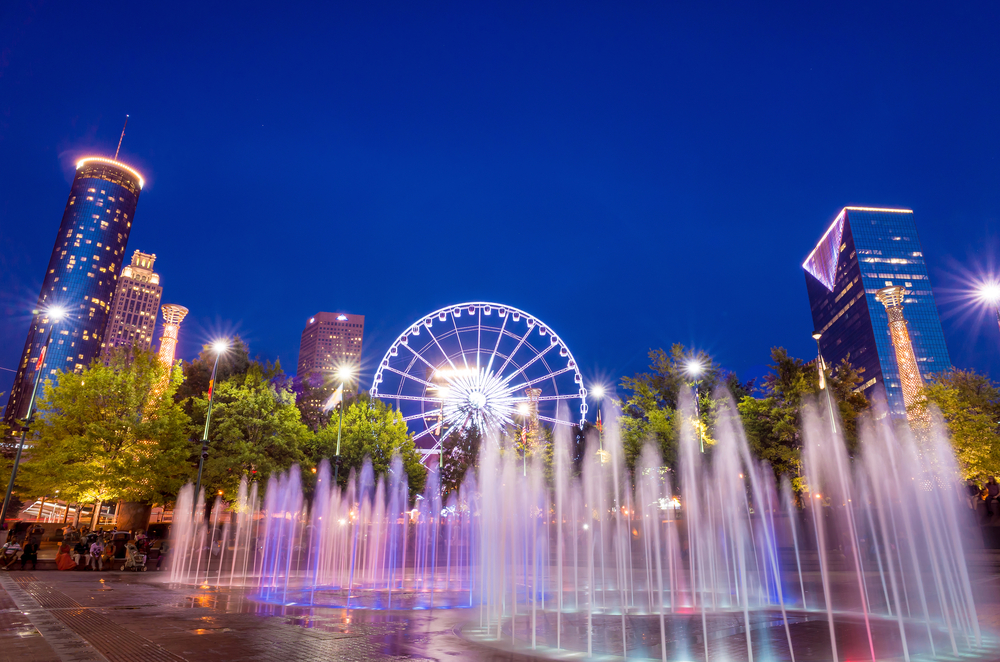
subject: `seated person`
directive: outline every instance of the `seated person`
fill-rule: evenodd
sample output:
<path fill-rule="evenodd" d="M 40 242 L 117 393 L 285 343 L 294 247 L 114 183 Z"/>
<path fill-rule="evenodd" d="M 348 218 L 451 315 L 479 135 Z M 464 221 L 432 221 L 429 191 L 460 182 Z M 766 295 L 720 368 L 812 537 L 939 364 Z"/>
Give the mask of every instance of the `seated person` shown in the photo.
<path fill-rule="evenodd" d="M 79 565 L 89 565 L 89 558 L 88 545 L 82 540 L 78 539 L 72 551 L 73 560 Z"/>
<path fill-rule="evenodd" d="M 11 536 L 0 550 L 3 553 L 0 556 L 0 569 L 7 570 L 13 566 L 22 548 L 15 538 Z"/>
<path fill-rule="evenodd" d="M 59 551 L 55 559 L 56 563 L 57 569 L 62 571 L 75 569 L 77 566 L 76 562 L 71 557 L 69 545 L 65 542 L 60 545 Z"/>
<path fill-rule="evenodd" d="M 100 538 L 96 538 L 90 546 L 89 551 L 91 568 L 94 570 L 103 570 L 103 556 L 105 549 L 103 543 Z"/>
<path fill-rule="evenodd" d="M 33 571 L 37 569 L 38 552 L 39 546 L 38 544 L 33 542 L 29 539 L 24 545 L 22 554 L 20 560 L 22 570 L 24 570 L 28 562 L 30 561 Z"/>

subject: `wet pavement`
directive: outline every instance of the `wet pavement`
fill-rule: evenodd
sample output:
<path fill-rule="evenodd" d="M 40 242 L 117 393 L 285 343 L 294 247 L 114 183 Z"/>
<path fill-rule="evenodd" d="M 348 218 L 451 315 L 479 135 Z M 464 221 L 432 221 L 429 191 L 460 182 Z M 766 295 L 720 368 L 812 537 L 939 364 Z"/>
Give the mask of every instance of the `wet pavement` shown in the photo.
<path fill-rule="evenodd" d="M 512 641 L 520 652 L 531 645 L 529 614 L 502 625 L 499 640 L 481 628 L 477 609 L 427 609 L 383 611 L 265 605 L 248 598 L 243 589 L 180 586 L 163 583 L 161 573 L 24 572 L 0 572 L 0 659 L 22 662 L 174 662 L 209 659 L 222 661 L 293 660 L 519 660 L 531 657 L 510 652 Z M 623 638 L 632 654 L 660 659 L 658 617 L 604 617 L 595 620 L 595 652 L 612 660 Z M 712 658 L 745 659 L 746 653 L 741 614 L 711 617 L 707 629 Z M 793 622 L 795 642 L 805 646 L 795 658 L 821 660 L 828 656 L 829 633 L 825 622 L 801 613 Z M 989 629 L 1000 627 L 1000 574 L 994 569 L 979 580 L 981 622 Z M 751 614 L 755 641 L 765 641 L 758 633 L 770 628 L 772 648 L 755 657 L 783 657 L 784 623 L 772 613 Z M 667 641 L 702 643 L 700 617 L 690 614 L 669 624 Z M 580 659 L 584 656 L 545 649 L 545 642 L 557 628 L 552 613 L 536 615 L 537 653 L 553 653 L 561 659 Z M 585 651 L 585 615 L 564 615 L 563 630 L 579 650 Z M 857 622 L 844 624 L 844 644 L 854 656 L 860 630 Z M 685 650 L 671 643 L 669 659 L 702 659 L 699 645 Z M 981 659 L 1000 659 L 1000 646 L 995 654 L 991 649 Z M 891 627 L 879 637 L 891 635 Z"/>

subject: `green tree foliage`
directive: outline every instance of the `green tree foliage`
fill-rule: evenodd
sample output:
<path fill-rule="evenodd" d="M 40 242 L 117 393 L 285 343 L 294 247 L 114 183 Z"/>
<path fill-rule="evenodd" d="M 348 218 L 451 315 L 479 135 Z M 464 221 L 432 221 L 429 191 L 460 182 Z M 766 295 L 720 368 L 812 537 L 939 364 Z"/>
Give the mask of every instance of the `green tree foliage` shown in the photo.
<path fill-rule="evenodd" d="M 442 449 L 439 469 L 442 493 L 445 497 L 449 494 L 458 490 L 469 469 L 475 470 L 478 466 L 478 461 L 482 440 L 482 434 L 474 425 L 462 430 L 455 430 L 442 441 Z"/>
<path fill-rule="evenodd" d="M 313 444 L 313 434 L 301 420 L 292 388 L 279 365 L 262 364 L 253 360 L 242 374 L 237 373 L 216 384 L 210 425 L 208 458 L 205 462 L 203 480 L 207 495 L 222 490 L 224 494 L 235 495 L 241 479 L 265 481 L 271 474 L 288 470 L 293 464 L 304 462 Z M 191 438 L 201 440 L 209 398 L 207 393 L 190 399 L 193 424 L 190 429 Z M 193 462 L 197 463 L 201 444 L 195 444 Z"/>
<path fill-rule="evenodd" d="M 737 403 L 751 452 L 757 457 L 769 462 L 776 474 L 789 477 L 797 491 L 803 489 L 800 478 L 802 437 L 801 433 L 803 408 L 813 401 L 826 403 L 826 392 L 819 389 L 819 374 L 815 366 L 789 356 L 784 348 L 777 347 L 772 349 L 771 373 L 765 378 L 762 388 L 762 399 L 746 394 Z M 844 435 L 849 449 L 853 450 L 857 443 L 856 420 L 859 414 L 867 408 L 868 404 L 863 395 L 853 391 L 862 380 L 859 374 L 846 359 L 831 373 L 827 373 L 826 380 L 838 408 Z M 817 413 L 827 418 L 828 403 Z"/>
<path fill-rule="evenodd" d="M 98 358 L 79 374 L 59 373 L 55 386 L 47 380 L 40 406 L 40 419 L 32 429 L 31 446 L 22 465 L 18 480 L 25 492 L 35 496 L 54 493 L 58 488 L 61 498 L 81 502 L 120 500 L 133 501 L 169 501 L 190 477 L 188 458 L 191 449 L 187 439 L 188 417 L 174 400 L 174 393 L 181 380 L 180 369 L 175 369 L 164 390 L 158 387 L 166 371 L 154 352 L 133 347 L 113 350 L 106 365 Z"/>
<path fill-rule="evenodd" d="M 370 457 L 376 477 L 388 473 L 392 458 L 397 453 L 401 456 L 404 470 L 407 474 L 411 498 L 423 489 L 426 479 L 426 468 L 420 463 L 421 459 L 401 414 L 385 405 L 382 401 L 361 394 L 348 404 L 344 412 L 341 445 L 342 462 L 339 474 L 340 486 L 346 486 L 351 467 L 359 472 L 366 457 Z M 331 416 L 329 424 L 319 430 L 316 436 L 314 460 L 318 463 L 323 457 L 333 461 L 336 451 L 339 417 Z"/>
<path fill-rule="evenodd" d="M 713 399 L 716 388 L 724 384 L 738 397 L 752 389 L 752 383 L 740 383 L 733 373 L 724 370 L 704 352 L 691 352 L 682 345 L 674 343 L 669 353 L 662 349 L 649 351 L 650 371 L 622 379 L 621 385 L 630 395 L 623 404 L 620 421 L 624 454 L 627 466 L 632 469 L 648 438 L 655 441 L 667 466 L 676 466 L 678 455 L 678 445 L 681 423 L 676 412 L 681 403 L 681 393 L 686 390 L 693 396 L 697 384 L 700 433 L 704 433 L 706 442 L 711 445 L 710 429 L 717 416 L 718 403 Z M 698 364 L 702 370 L 696 375 L 691 373 L 691 364 Z"/>
<path fill-rule="evenodd" d="M 986 480 L 991 476 L 1000 476 L 1000 389 L 988 378 L 973 371 L 956 370 L 935 374 L 923 391 L 927 399 L 914 406 L 920 411 L 934 405 L 939 410 L 946 423 L 964 479 Z"/>

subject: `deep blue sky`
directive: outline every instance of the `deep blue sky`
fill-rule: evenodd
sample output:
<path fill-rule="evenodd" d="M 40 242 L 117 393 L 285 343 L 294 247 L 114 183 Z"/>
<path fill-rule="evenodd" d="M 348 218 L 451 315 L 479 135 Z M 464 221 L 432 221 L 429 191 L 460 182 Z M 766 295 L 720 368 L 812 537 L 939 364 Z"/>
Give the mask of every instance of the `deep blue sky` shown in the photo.
<path fill-rule="evenodd" d="M 679 342 L 705 349 L 743 377 L 760 375 L 774 344 L 811 358 L 815 347 L 801 263 L 842 205 L 906 206 L 914 209 L 953 361 L 1000 377 L 999 333 L 990 320 L 978 326 L 944 290 L 960 288 L 959 269 L 995 263 L 1000 207 L 1000 50 L 998 5 L 986 3 L 809 6 L 817 3 L 490 3 L 483 2 L 329 3 L 324 9 L 298 10 L 293 3 L 32 3 L 0 5 L 0 367 L 15 368 L 68 193 L 77 156 L 113 152 L 125 113 L 132 114 L 121 155 L 147 177 L 128 248 L 157 253 L 165 300 L 192 309 L 182 329 L 181 355 L 188 359 L 215 333 L 239 331 L 257 353 L 294 370 L 302 326 L 318 310 L 365 313 L 367 375 L 397 334 L 416 318 L 446 304 L 482 299 L 508 303 L 537 315 L 564 337 L 590 378 L 615 377 L 644 368 L 646 350 Z M 0 372 L 0 392 L 9 390 L 11 372 Z"/>

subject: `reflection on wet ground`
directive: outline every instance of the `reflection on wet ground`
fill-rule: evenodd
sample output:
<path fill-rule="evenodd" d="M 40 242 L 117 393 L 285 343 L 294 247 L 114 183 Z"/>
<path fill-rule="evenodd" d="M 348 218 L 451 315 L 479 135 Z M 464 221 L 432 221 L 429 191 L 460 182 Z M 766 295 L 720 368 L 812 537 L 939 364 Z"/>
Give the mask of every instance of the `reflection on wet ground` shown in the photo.
<path fill-rule="evenodd" d="M 542 656 L 586 658 L 588 630 L 593 633 L 589 646 L 599 659 L 662 659 L 704 660 L 706 640 L 710 659 L 747 660 L 746 622 L 741 612 L 708 614 L 703 625 L 700 612 L 678 613 L 665 619 L 662 636 L 658 615 L 595 615 L 590 629 L 586 613 L 562 613 L 528 610 L 487 630 L 482 627 L 480 609 L 367 610 L 260 602 L 245 588 L 185 586 L 158 582 L 159 576 L 109 575 L 98 580 L 84 573 L 28 573 L 13 576 L 38 600 L 38 612 L 49 613 L 83 638 L 108 659 L 120 659 L 123 651 L 146 651 L 133 659 L 238 661 L 320 659 L 325 660 L 511 660 Z M 796 661 L 832 660 L 828 625 L 824 612 L 788 612 L 788 631 L 779 611 L 758 611 L 748 614 L 754 659 L 790 660 L 788 636 L 792 639 Z M 22 612 L 6 604 L 11 620 L 7 638 L 0 632 L 0 659 L 7 659 L 3 650 L 16 651 L 18 662 L 60 659 L 30 625 L 13 618 Z M 871 659 L 864 624 L 855 617 L 838 618 L 836 630 L 839 659 Z M 893 659 L 899 644 L 898 622 L 881 619 L 872 623 L 877 659 Z M 928 659 L 927 631 L 910 622 L 905 628 L 912 658 Z M 949 638 L 938 628 L 933 637 L 938 658 L 950 658 Z M 962 659 L 998 659 L 996 640 L 986 640 L 982 654 Z"/>

